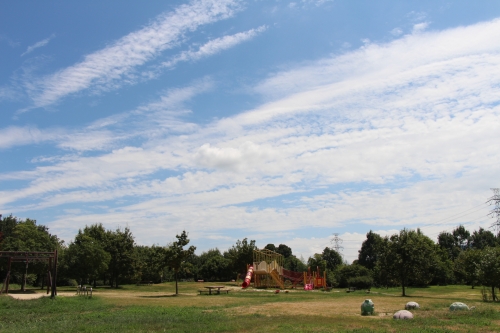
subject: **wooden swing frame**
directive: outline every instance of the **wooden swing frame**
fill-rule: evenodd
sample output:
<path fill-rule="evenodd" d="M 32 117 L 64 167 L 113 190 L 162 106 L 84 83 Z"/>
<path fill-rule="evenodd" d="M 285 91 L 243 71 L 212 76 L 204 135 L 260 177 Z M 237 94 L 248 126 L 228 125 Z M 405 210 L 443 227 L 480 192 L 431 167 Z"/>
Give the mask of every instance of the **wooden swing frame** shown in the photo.
<path fill-rule="evenodd" d="M 27 264 L 30 262 L 48 261 L 48 270 L 47 275 L 48 279 L 47 288 L 47 295 L 51 290 L 51 298 L 57 297 L 57 284 L 56 286 L 57 274 L 58 252 L 56 249 L 55 251 L 51 252 L 18 251 L 0 251 L 0 258 L 8 258 L 8 266 L 7 275 L 0 290 L 0 294 L 4 292 L 8 295 L 11 269 L 11 264 L 14 262 L 23 262 Z"/>

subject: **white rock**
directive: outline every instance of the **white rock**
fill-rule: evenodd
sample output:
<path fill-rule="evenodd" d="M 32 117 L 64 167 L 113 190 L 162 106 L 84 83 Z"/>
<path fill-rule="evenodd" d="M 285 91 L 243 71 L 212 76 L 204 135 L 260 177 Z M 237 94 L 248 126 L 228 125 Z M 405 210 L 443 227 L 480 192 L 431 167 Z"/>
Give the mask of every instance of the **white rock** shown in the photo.
<path fill-rule="evenodd" d="M 401 311 L 397 311 L 393 316 L 393 319 L 413 319 L 413 315 L 410 311 L 404 310 L 399 310 Z"/>
<path fill-rule="evenodd" d="M 406 311 L 407 310 L 412 309 L 419 309 L 419 304 L 416 302 L 410 301 L 412 302 L 408 302 L 405 306 Z"/>
<path fill-rule="evenodd" d="M 465 304 L 461 302 L 456 302 L 452 303 L 449 309 L 451 311 L 469 310 L 469 307 Z"/>

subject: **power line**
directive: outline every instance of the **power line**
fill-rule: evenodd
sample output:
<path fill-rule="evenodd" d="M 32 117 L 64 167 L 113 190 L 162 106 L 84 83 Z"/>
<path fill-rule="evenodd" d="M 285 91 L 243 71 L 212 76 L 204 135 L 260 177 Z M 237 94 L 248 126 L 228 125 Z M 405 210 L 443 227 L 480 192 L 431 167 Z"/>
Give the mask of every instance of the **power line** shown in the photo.
<path fill-rule="evenodd" d="M 464 211 L 451 216 L 447 218 L 442 219 L 437 221 L 422 225 L 422 227 L 433 225 L 446 221 L 446 222 L 450 222 L 460 218 L 471 214 L 481 210 L 482 209 L 484 209 L 484 207 L 482 207 L 466 214 L 463 213 L 465 213 L 480 206 L 482 206 L 486 204 L 487 203 L 481 203 L 481 204 Z"/>
<path fill-rule="evenodd" d="M 470 221 L 462 223 L 459 224 L 461 225 L 468 225 L 473 223 L 486 217 L 488 216 L 486 215 L 484 216 L 480 216 L 480 217 Z M 431 236 L 439 234 L 443 232 L 447 232 L 455 229 L 459 226 L 454 226 L 454 227 L 442 230 L 441 231 L 429 234 L 427 235 Z"/>

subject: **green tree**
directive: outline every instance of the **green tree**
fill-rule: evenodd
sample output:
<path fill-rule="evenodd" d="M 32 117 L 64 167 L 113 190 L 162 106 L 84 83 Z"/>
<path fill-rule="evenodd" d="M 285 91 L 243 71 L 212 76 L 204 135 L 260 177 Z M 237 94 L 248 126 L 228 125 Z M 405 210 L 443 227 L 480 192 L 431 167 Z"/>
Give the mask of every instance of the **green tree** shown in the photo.
<path fill-rule="evenodd" d="M 246 272 L 247 264 L 253 264 L 253 251 L 257 249 L 255 244 L 255 240 L 248 241 L 246 237 L 242 241 L 238 240 L 235 245 L 234 245 L 224 253 L 224 257 L 225 257 L 231 261 L 231 268 L 234 275 L 244 273 Z"/>
<path fill-rule="evenodd" d="M 49 233 L 48 227 L 41 225 L 37 225 L 36 220 L 28 219 L 21 221 L 11 217 L 2 220 L 2 229 L 8 237 L 5 237 L 2 243 L 2 251 L 24 251 L 51 252 L 62 247 L 63 242 L 59 240 L 57 236 Z M 30 273 L 34 273 L 42 277 L 47 270 L 47 263 L 43 262 L 26 264 L 14 263 L 12 267 L 13 272 L 21 272 L 22 276 L 20 281 L 22 290 L 25 290 L 26 284 L 26 274 Z"/>
<path fill-rule="evenodd" d="M 264 248 L 264 249 L 268 249 L 268 250 L 276 252 L 277 249 L 275 245 L 270 243 L 271 244 L 267 244 Z"/>
<path fill-rule="evenodd" d="M 231 274 L 231 261 L 223 256 L 223 254 L 217 249 L 212 249 L 202 253 L 198 258 L 199 267 L 198 272 L 198 276 L 199 276 L 206 281 L 227 281 L 233 278 Z"/>
<path fill-rule="evenodd" d="M 298 272 L 303 272 L 307 271 L 307 265 L 301 260 L 294 255 L 292 253 L 292 255 L 284 259 L 284 268 L 291 271 Z"/>
<path fill-rule="evenodd" d="M 377 262 L 379 248 L 382 241 L 382 237 L 375 233 L 370 230 L 366 235 L 366 240 L 362 244 L 361 248 L 358 252 L 358 264 L 359 264 L 369 269 L 373 269 Z"/>
<path fill-rule="evenodd" d="M 393 260 L 391 252 L 390 239 L 386 235 L 381 241 L 378 246 L 378 251 L 377 260 L 375 266 L 373 270 L 373 276 L 377 285 L 386 287 L 393 286 L 397 285 L 398 281 L 397 275 L 393 268 Z"/>
<path fill-rule="evenodd" d="M 135 265 L 135 278 L 136 282 L 145 281 L 152 281 L 156 283 L 163 282 L 163 271 L 166 265 L 165 260 L 166 248 L 154 245 L 150 247 L 148 246 L 137 246 L 134 248 L 136 260 Z"/>
<path fill-rule="evenodd" d="M 354 264 L 350 265 L 342 265 L 338 267 L 335 273 L 339 287 L 353 287 L 370 288 L 366 285 L 372 285 L 373 281 L 370 270 L 365 267 L 358 264 Z"/>
<path fill-rule="evenodd" d="M 337 267 L 341 265 L 343 261 L 341 255 L 335 250 L 328 247 L 327 248 L 326 246 L 321 255 L 322 259 L 325 260 L 326 264 L 326 268 L 331 271 L 334 271 Z"/>
<path fill-rule="evenodd" d="M 292 249 L 286 245 L 284 244 L 279 244 L 278 248 L 274 251 L 282 255 L 285 259 L 291 256 L 292 254 Z"/>
<path fill-rule="evenodd" d="M 465 280 L 465 282 L 471 285 L 472 289 L 478 284 L 479 280 L 479 267 L 481 255 L 481 251 L 476 249 L 468 249 L 468 250 L 461 252 L 457 258 L 454 263 L 454 267 L 455 275 L 460 278 Z"/>
<path fill-rule="evenodd" d="M 174 270 L 176 286 L 176 295 L 178 295 L 178 274 L 183 264 L 188 257 L 195 253 L 196 247 L 190 246 L 186 251 L 183 247 L 189 244 L 189 240 L 186 231 L 182 231 L 181 235 L 176 235 L 177 241 L 174 242 L 168 247 L 165 260 L 167 266 L 171 267 L 173 271 Z"/>
<path fill-rule="evenodd" d="M 321 254 L 316 253 L 311 257 L 308 258 L 308 266 L 312 269 L 310 270 L 315 271 L 319 266 L 320 271 L 325 271 L 327 266 L 327 264 L 326 260 L 324 260 Z"/>
<path fill-rule="evenodd" d="M 402 296 L 406 296 L 406 287 L 411 284 L 416 285 L 428 285 L 432 278 L 432 273 L 434 270 L 437 262 L 436 253 L 436 246 L 432 240 L 421 233 L 418 228 L 417 231 L 404 229 L 399 233 L 390 237 L 389 245 L 387 248 L 393 271 L 397 273 L 395 276 L 402 287 Z"/>
<path fill-rule="evenodd" d="M 462 250 L 464 250 L 468 248 L 470 244 L 470 232 L 462 225 L 460 225 L 452 231 L 452 234 L 455 240 L 456 245 Z"/>
<path fill-rule="evenodd" d="M 117 289 L 121 279 L 131 278 L 133 276 L 136 257 L 134 251 L 135 243 L 134 238 L 129 228 L 126 228 L 122 230 L 119 228 L 114 231 L 106 231 L 106 239 L 105 250 L 110 254 L 111 258 L 108 267 L 108 273 L 110 281 L 110 286 L 113 287 L 113 284 Z"/>
<path fill-rule="evenodd" d="M 479 277 L 482 284 L 491 287 L 492 298 L 494 302 L 498 300 L 498 299 L 495 293 L 495 288 L 500 286 L 500 247 L 487 247 L 482 250 L 480 254 L 479 267 Z"/>
<path fill-rule="evenodd" d="M 93 238 L 85 234 L 80 229 L 73 243 L 70 243 L 64 255 L 65 261 L 68 268 L 68 274 L 77 280 L 82 284 L 86 281 L 93 282 L 96 287 L 96 278 L 106 272 L 111 258 L 110 254 L 104 250 L 101 244 Z"/>
<path fill-rule="evenodd" d="M 4 240 L 11 236 L 12 236 L 14 229 L 17 224 L 21 222 L 17 218 L 12 216 L 13 215 L 9 215 L 9 216 L 1 218 L 0 221 L 0 251 L 5 251 L 2 244 Z"/>
<path fill-rule="evenodd" d="M 446 250 L 449 259 L 453 261 L 457 258 L 460 253 L 470 247 L 470 232 L 461 225 L 452 231 L 452 233 L 445 232 L 441 232 L 438 236 L 438 244 L 440 248 Z"/>
<path fill-rule="evenodd" d="M 480 227 L 478 231 L 474 231 L 471 237 L 470 236 L 471 247 L 475 248 L 476 249 L 483 249 L 487 247 L 494 247 L 498 244 L 496 238 L 492 232 L 484 229 Z"/>

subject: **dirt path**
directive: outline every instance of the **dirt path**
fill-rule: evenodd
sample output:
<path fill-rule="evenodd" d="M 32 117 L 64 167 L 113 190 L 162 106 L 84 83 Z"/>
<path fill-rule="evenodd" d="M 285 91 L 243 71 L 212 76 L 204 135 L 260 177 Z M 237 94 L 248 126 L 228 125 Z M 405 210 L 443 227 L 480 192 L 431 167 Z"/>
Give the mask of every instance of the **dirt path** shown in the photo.
<path fill-rule="evenodd" d="M 24 300 L 28 300 L 35 299 L 43 297 L 50 297 L 50 294 L 42 293 L 34 293 L 20 294 L 16 293 L 14 294 L 7 294 L 11 297 L 15 299 Z M 75 296 L 75 293 L 65 292 L 58 292 L 58 296 L 68 297 L 73 296 Z"/>

